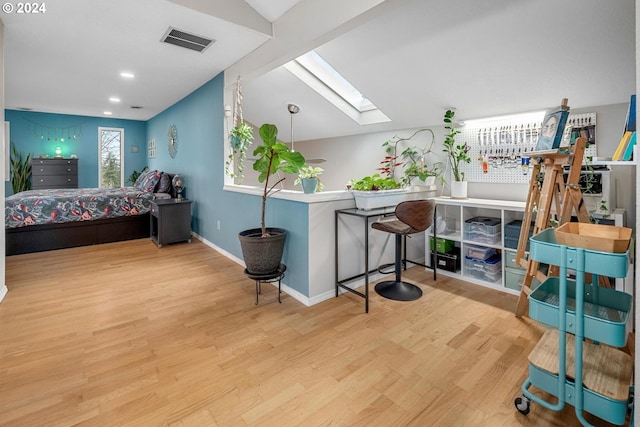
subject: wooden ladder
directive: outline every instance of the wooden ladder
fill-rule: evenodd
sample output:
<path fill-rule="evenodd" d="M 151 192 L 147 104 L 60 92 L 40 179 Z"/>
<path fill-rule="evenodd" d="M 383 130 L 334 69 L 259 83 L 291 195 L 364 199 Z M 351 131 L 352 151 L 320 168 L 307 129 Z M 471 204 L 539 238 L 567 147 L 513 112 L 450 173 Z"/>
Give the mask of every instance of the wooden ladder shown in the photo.
<path fill-rule="evenodd" d="M 531 159 L 534 163 L 529 187 L 524 216 L 519 238 L 516 259 L 516 264 L 522 266 L 526 271 L 516 309 L 516 315 L 520 316 L 526 313 L 528 306 L 528 296 L 531 292 L 531 286 L 534 276 L 541 282 L 545 280 L 547 276 L 558 276 L 558 266 L 550 266 L 547 275 L 539 271 L 539 262 L 525 258 L 525 253 L 532 221 L 535 213 L 535 222 L 533 226 L 533 235 L 549 227 L 553 204 L 560 225 L 571 220 L 574 209 L 579 222 L 591 222 L 583 201 L 579 181 L 587 138 L 578 138 L 570 151 L 546 154 L 540 155 L 539 159 Z M 570 168 L 567 181 L 564 181 L 564 164 L 569 164 Z M 538 179 L 544 165 L 544 179 L 541 187 Z M 602 277 L 601 284 L 607 285 L 609 279 Z"/>

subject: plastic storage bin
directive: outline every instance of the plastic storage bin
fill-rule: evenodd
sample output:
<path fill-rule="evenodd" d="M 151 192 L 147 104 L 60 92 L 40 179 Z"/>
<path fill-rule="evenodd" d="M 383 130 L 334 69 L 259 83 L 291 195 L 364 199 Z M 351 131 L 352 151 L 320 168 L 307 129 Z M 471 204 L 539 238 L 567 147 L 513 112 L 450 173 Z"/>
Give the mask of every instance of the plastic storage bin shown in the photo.
<path fill-rule="evenodd" d="M 435 245 L 437 249 L 437 252 L 442 253 L 449 253 L 453 251 L 455 245 L 454 241 L 441 238 L 437 237 L 437 244 Z M 430 250 L 433 251 L 434 249 L 434 239 L 432 236 L 430 239 Z"/>
<path fill-rule="evenodd" d="M 451 253 L 436 253 L 437 261 L 437 268 L 453 272 L 456 272 L 460 270 L 460 249 L 456 247 Z"/>
<path fill-rule="evenodd" d="M 493 248 L 473 245 L 467 244 L 469 245 L 465 245 L 464 251 L 465 253 L 465 257 L 478 259 L 485 260 L 491 257 L 496 254 L 496 250 Z"/>
<path fill-rule="evenodd" d="M 492 244 L 498 244 L 501 240 L 501 232 L 500 228 L 501 222 L 499 218 L 483 217 L 475 217 L 465 221 L 464 228 L 464 239 L 481 243 Z"/>
<path fill-rule="evenodd" d="M 522 285 L 526 272 L 524 269 L 521 269 L 509 267 L 505 267 L 505 287 L 511 289 L 517 290 L 521 290 Z M 538 279 L 534 277 L 531 283 L 531 288 L 535 289 L 540 283 Z"/>
<path fill-rule="evenodd" d="M 501 266 L 501 255 L 495 255 L 485 260 L 480 260 L 478 259 L 465 257 L 464 270 L 465 275 L 466 275 L 482 280 L 490 282 L 496 282 L 500 280 L 502 271 Z"/>
<path fill-rule="evenodd" d="M 517 249 L 519 241 L 520 234 L 523 221 L 521 220 L 515 220 L 510 222 L 504 226 L 504 246 L 510 248 Z M 529 230 L 529 238 L 533 234 L 534 223 L 531 223 Z M 530 246 L 528 239 L 525 250 L 528 251 Z"/>

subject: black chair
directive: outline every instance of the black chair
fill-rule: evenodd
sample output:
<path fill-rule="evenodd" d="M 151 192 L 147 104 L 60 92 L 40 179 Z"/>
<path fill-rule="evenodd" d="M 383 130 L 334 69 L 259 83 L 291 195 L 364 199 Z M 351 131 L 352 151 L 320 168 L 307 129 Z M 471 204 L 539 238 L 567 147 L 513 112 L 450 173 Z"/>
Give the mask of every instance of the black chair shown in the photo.
<path fill-rule="evenodd" d="M 401 280 L 402 264 L 402 239 L 408 235 L 424 231 L 432 225 L 435 209 L 435 200 L 413 200 L 399 203 L 396 207 L 395 212 L 396 219 L 391 221 L 375 222 L 372 224 L 372 228 L 382 231 L 395 234 L 395 280 L 391 281 L 382 281 L 375 285 L 376 292 L 382 296 L 389 299 L 401 301 L 410 301 L 418 299 L 422 296 L 422 290 L 415 285 Z"/>

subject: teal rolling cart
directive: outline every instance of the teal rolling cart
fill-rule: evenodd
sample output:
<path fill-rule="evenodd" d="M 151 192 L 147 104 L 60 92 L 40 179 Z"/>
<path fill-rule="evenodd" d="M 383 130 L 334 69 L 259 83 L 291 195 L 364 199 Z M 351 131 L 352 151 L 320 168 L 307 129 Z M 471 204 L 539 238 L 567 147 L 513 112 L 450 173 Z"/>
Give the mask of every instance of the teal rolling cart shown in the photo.
<path fill-rule="evenodd" d="M 572 405 L 580 422 L 587 427 L 591 425 L 584 417 L 584 411 L 616 425 L 624 425 L 629 411 L 633 426 L 633 394 L 632 381 L 633 359 L 618 347 L 625 347 L 631 321 L 630 317 L 632 298 L 629 294 L 598 286 L 598 274 L 610 277 L 626 277 L 629 258 L 629 253 L 602 252 L 558 244 L 553 229 L 547 229 L 530 238 L 530 258 L 542 263 L 560 266 L 559 277 L 549 277 L 529 295 L 529 317 L 549 327 L 529 357 L 529 375 L 522 386 L 522 396 L 515 399 L 515 406 L 521 414 L 528 415 L 531 401 L 551 410 L 560 411 L 568 404 Z M 531 385 L 556 397 L 556 403 L 549 402 L 529 391 Z M 593 284 L 585 283 L 585 272 L 593 275 Z M 568 271 L 575 271 L 575 280 L 567 279 Z"/>

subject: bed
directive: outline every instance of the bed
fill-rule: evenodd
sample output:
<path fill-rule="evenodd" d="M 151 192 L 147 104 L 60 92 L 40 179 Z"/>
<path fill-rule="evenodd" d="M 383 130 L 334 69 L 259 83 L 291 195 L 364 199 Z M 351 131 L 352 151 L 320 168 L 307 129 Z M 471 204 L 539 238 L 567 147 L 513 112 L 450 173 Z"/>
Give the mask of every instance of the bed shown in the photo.
<path fill-rule="evenodd" d="M 149 237 L 150 233 L 150 221 L 149 216 L 151 201 L 155 198 L 169 198 L 176 195 L 170 183 L 173 175 L 153 170 L 142 173 L 133 186 L 111 189 L 84 188 L 78 189 L 29 190 L 7 197 L 5 203 L 6 255 L 12 255 Z"/>

